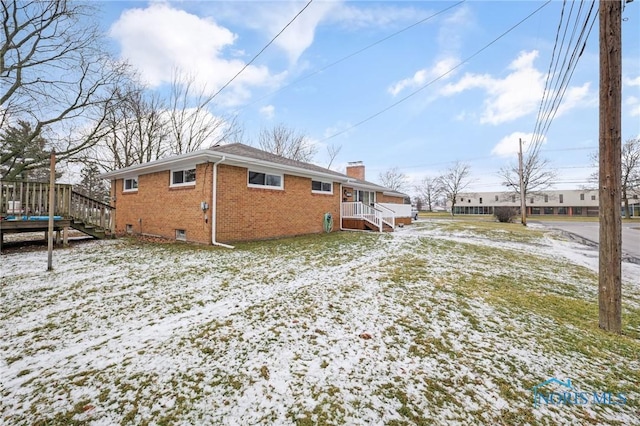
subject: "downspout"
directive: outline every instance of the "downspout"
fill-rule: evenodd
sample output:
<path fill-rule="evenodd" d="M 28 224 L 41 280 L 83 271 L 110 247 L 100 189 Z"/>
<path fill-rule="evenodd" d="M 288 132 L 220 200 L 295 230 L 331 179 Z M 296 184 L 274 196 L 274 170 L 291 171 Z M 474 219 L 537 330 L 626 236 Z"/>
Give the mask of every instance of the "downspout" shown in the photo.
<path fill-rule="evenodd" d="M 211 223 L 212 231 L 212 245 L 233 249 L 235 247 L 233 246 L 222 243 L 216 241 L 216 229 L 217 207 L 217 169 L 219 164 L 225 161 L 226 157 L 224 155 L 219 162 L 214 163 L 213 167 L 212 186 L 213 184 L 212 191 L 211 216 L 212 225 Z"/>
<path fill-rule="evenodd" d="M 342 205 L 343 201 L 342 200 L 344 192 L 343 185 L 344 184 L 340 183 L 340 198 L 339 196 L 340 202 L 340 230 L 344 232 L 345 228 L 343 228 L 343 217 L 342 219 L 343 211 Z"/>

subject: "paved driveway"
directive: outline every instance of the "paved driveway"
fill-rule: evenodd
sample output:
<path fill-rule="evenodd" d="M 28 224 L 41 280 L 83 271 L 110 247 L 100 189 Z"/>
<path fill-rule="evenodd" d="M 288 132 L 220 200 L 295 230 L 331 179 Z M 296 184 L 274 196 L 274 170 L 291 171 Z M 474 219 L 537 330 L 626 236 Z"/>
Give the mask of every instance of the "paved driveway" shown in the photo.
<path fill-rule="evenodd" d="M 540 221 L 530 220 L 530 222 L 540 224 L 549 228 L 558 229 L 573 234 L 591 242 L 597 244 L 599 240 L 599 222 L 562 222 Z M 622 249 L 623 255 L 634 257 L 640 263 L 640 221 L 635 222 L 622 222 Z"/>

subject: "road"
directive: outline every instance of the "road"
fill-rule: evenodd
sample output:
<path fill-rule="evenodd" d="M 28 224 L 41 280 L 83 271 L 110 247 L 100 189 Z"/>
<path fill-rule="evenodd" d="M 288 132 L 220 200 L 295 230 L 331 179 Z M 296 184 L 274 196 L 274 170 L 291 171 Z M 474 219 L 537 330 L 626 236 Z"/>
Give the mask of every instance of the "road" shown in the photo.
<path fill-rule="evenodd" d="M 529 221 L 551 228 L 561 230 L 578 236 L 596 244 L 599 242 L 599 222 L 572 222 L 533 221 Z M 636 223 L 632 222 L 622 222 L 622 249 L 623 255 L 634 257 L 637 262 L 640 262 L 640 221 Z"/>

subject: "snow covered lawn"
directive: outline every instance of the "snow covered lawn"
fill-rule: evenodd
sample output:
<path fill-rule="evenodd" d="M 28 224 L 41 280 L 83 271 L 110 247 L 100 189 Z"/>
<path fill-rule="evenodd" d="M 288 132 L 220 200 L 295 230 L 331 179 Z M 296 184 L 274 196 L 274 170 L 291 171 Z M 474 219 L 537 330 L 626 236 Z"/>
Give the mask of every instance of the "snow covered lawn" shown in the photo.
<path fill-rule="evenodd" d="M 0 257 L 0 334 L 1 424 L 226 424 L 230 425 L 273 424 L 640 424 L 640 265 L 623 264 L 624 335 L 618 338 L 599 331 L 597 323 L 597 252 L 540 229 L 489 223 L 433 219 L 387 234 L 345 232 L 239 245 L 233 250 L 177 244 L 152 244 L 126 240 L 93 242 L 54 252 L 54 272 L 46 273 L 46 251 L 7 254 Z M 624 396 L 625 404 L 534 404 L 533 387 L 549 378 L 570 379 L 575 391 Z M 565 391 L 550 385 L 547 391 Z"/>

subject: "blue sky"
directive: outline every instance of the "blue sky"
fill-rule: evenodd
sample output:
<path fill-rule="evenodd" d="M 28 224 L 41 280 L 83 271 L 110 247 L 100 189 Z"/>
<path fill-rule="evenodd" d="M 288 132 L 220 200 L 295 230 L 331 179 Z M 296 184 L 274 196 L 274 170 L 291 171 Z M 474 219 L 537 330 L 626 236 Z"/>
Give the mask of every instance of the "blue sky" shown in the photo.
<path fill-rule="evenodd" d="M 553 1 L 505 36 L 490 45 L 492 41 L 545 3 L 536 1 L 397 2 L 315 1 L 228 87 L 217 96 L 213 114 L 236 114 L 245 131 L 245 142 L 255 141 L 260 129 L 282 123 L 305 133 L 318 145 L 317 164 L 327 166 L 326 144 L 342 146 L 332 168 L 343 169 L 348 161 L 364 161 L 368 180 L 377 181 L 379 174 L 395 166 L 409 177 L 411 185 L 425 177 L 436 175 L 458 160 L 471 164 L 474 191 L 500 190 L 499 168 L 515 161 L 518 138 L 531 139 L 552 54 L 562 7 L 561 1 Z M 185 69 L 209 90 L 216 91 L 261 50 L 304 6 L 306 2 L 272 1 L 219 1 L 139 2 L 104 2 L 102 21 L 116 54 L 134 65 L 151 88 L 164 91 L 175 68 Z M 589 157 L 598 147 L 598 26 L 596 22 L 573 75 L 563 101 L 546 135 L 543 152 L 559 173 L 557 189 L 582 186 L 593 169 Z M 640 135 L 640 2 L 628 3 L 623 14 L 623 140 Z M 385 112 L 359 125 L 362 121 L 382 111 L 423 86 L 419 92 Z M 388 39 L 379 41 L 438 12 L 443 12 Z M 375 43 L 375 45 L 328 68 L 333 63 Z M 485 48 L 470 60 L 463 61 Z"/>

